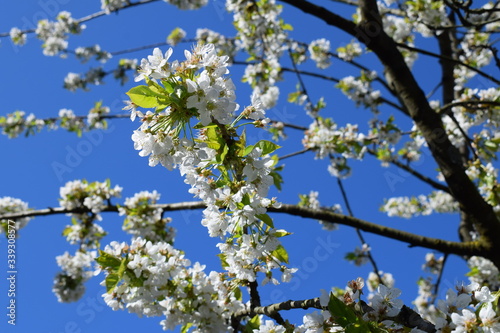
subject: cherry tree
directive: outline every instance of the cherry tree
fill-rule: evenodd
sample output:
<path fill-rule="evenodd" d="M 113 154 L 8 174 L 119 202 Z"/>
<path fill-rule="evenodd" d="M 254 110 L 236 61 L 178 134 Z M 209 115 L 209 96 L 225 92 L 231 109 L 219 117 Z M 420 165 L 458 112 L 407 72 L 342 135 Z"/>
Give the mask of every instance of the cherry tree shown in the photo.
<path fill-rule="evenodd" d="M 191 37 L 180 26 L 165 35 L 166 42 L 113 52 L 106 51 L 106 45 L 69 46 L 73 35 L 84 35 L 86 27 L 126 11 L 136 10 L 158 0 L 101 0 L 101 10 L 78 18 L 63 10 L 53 20 L 40 20 L 35 29 L 14 27 L 0 36 L 21 48 L 32 35 L 41 41 L 43 55 L 101 63 L 84 73 L 69 72 L 64 79 L 64 89 L 75 92 L 97 89 L 106 80 L 128 85 L 122 111 L 113 113 L 103 102 L 97 102 L 87 114 L 76 115 L 69 107 L 54 112 L 53 118 L 38 118 L 35 113 L 13 110 L 0 117 L 1 132 L 13 140 L 21 135 L 36 136 L 39 131 L 61 129 L 80 135 L 132 120 L 136 126 L 128 143 L 149 166 L 179 173 L 196 201 L 163 203 L 159 191 L 143 191 L 121 200 L 122 187 L 109 181 L 71 180 L 60 188 L 59 208 L 33 209 L 22 198 L 0 197 L 0 222 L 7 238 L 14 238 L 35 218 L 65 213 L 72 222 L 61 232 L 73 249 L 55 258 L 61 270 L 54 279 L 53 291 L 60 302 L 75 302 L 84 295 L 86 281 L 97 278 L 107 290 L 102 296 L 108 307 L 148 317 L 159 316 L 162 329 L 207 332 L 500 332 L 498 289 L 500 282 L 500 196 L 496 160 L 499 149 L 500 95 L 498 74 L 500 61 L 495 43 L 500 27 L 500 3 L 446 0 L 381 1 L 227 0 L 223 13 L 234 20 L 232 36 L 200 27 Z M 287 294 L 289 301 L 266 304 L 261 301 L 262 286 L 290 283 L 301 270 L 293 265 L 284 239 L 302 237 L 289 232 L 280 217 L 284 215 L 306 218 L 309 223 L 320 223 L 327 234 L 342 226 L 354 229 L 360 241 L 345 258 L 356 266 L 369 265 L 372 272 L 363 278 L 353 270 L 353 279 L 303 300 Z M 460 240 L 429 237 L 356 217 L 349 202 L 355 197 L 344 185 L 346 179 L 357 177 L 356 163 L 363 165 L 374 158 L 380 167 L 400 171 L 387 177 L 388 184 L 396 184 L 403 175 L 423 183 L 428 193 L 376 198 L 385 216 L 412 219 L 418 216 L 452 214 Z M 429 277 L 418 279 L 418 293 L 411 304 L 402 301 L 392 273 L 379 269 L 384 259 L 376 256 L 364 236 L 373 234 L 430 251 L 422 260 Z M 175 243 L 176 232 L 168 211 L 202 210 L 201 224 L 218 243 L 219 269 L 209 271 L 203 262 L 193 262 Z M 279 191 L 287 192 L 287 179 L 282 177 L 284 164 L 306 159 L 325 160 L 312 164 L 303 178 L 313 177 L 317 169 L 325 167 L 342 195 L 341 200 L 321 204 L 314 188 L 292 202 L 282 202 Z M 352 101 L 352 109 L 364 108 L 365 122 L 340 123 L 330 109 L 336 97 L 317 95 L 316 86 L 328 84 Z M 468 282 L 449 289 L 442 300 L 437 295 L 448 256 L 458 256 L 469 266 Z M 286 11 L 294 11 L 325 25 L 325 38 L 303 40 L 295 37 L 295 32 L 309 33 L 308 27 L 284 19 Z M 107 214 L 118 214 L 123 219 L 123 231 L 131 235 L 130 242 L 104 242 Z M 267 112 L 279 104 L 289 103 L 309 121 L 298 123 L 275 119 Z M 208 0 L 164 0 L 181 10 L 197 10 L 208 5 Z M 290 322 L 286 314 L 293 309 L 303 309 L 303 322 Z M 424 156 L 434 159 L 435 171 L 419 163 Z M 415 69 L 420 61 L 434 69 L 423 75 Z M 237 94 L 236 86 L 250 85 L 251 96 Z M 293 91 L 282 90 L 284 79 L 297 83 Z M 346 75 L 335 78 L 332 68 L 341 66 Z M 143 59 L 121 57 L 140 50 Z M 280 153 L 288 145 L 294 152 Z"/>

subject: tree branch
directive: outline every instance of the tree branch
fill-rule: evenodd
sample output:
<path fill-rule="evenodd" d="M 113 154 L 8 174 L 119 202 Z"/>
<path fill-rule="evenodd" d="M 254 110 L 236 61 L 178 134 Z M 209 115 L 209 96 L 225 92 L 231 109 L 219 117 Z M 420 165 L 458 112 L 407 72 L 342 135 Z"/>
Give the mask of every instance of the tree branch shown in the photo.
<path fill-rule="evenodd" d="M 338 176 L 337 179 L 337 183 L 338 185 L 345 204 L 350 217 L 354 217 L 353 211 L 352 210 L 344 187 L 342 181 Z M 384 284 L 383 281 L 382 277 L 380 275 L 380 271 L 376 263 L 370 250 L 369 252 L 368 250 L 366 255 L 371 263 L 373 268 L 373 272 L 374 272 L 378 279 L 379 283 Z M 362 246 L 366 244 L 368 245 L 364 238 L 364 237 L 359 229 L 360 228 L 355 228 L 358 237 L 362 244 Z"/>
<path fill-rule="evenodd" d="M 471 70 L 493 82 L 499 85 L 500 85 L 500 80 L 499 80 L 488 74 L 470 65 L 464 63 L 458 60 L 450 58 L 425 50 L 407 45 L 403 43 L 394 43 L 399 47 L 404 48 L 409 50 L 412 51 L 426 55 L 440 59 L 448 61 L 457 65 L 463 66 Z"/>
<path fill-rule="evenodd" d="M 290 300 L 265 306 L 253 308 L 246 307 L 248 308 L 236 312 L 233 316 L 234 319 L 239 320 L 245 316 L 252 317 L 256 315 L 265 315 L 271 317 L 274 315 L 279 313 L 279 311 L 297 309 L 307 309 L 311 308 L 320 309 L 326 309 L 321 304 L 319 298 L 312 298 L 314 299 L 300 300 L 296 301 Z M 404 305 L 403 306 L 397 316 L 389 318 L 408 327 L 412 328 L 416 327 L 426 332 L 430 333 L 435 332 L 435 326 L 429 322 L 423 319 L 420 315 L 410 308 Z M 375 310 L 369 306 L 362 300 L 360 306 L 362 312 L 371 312 Z"/>
<path fill-rule="evenodd" d="M 474 184 L 467 175 L 461 161 L 459 151 L 450 141 L 447 135 L 440 115 L 432 109 L 426 97 L 406 63 L 401 53 L 398 49 L 398 44 L 386 34 L 382 27 L 375 29 L 378 21 L 375 0 L 361 0 L 361 6 L 367 7 L 363 11 L 366 15 L 366 19 L 357 26 L 372 38 L 362 40 L 377 56 L 384 66 L 387 74 L 394 84 L 395 91 L 401 98 L 412 118 L 424 137 L 444 177 L 453 196 L 459 204 L 461 210 L 466 212 L 474 219 L 474 224 L 481 236 L 480 240 L 483 244 L 484 249 L 488 249 L 486 257 L 494 262 L 500 268 L 500 252 L 494 235 L 500 235 L 500 223 L 493 209 L 483 198 Z"/>
<path fill-rule="evenodd" d="M 310 208 L 302 207 L 295 205 L 283 204 L 280 208 L 269 207 L 268 212 L 284 213 L 296 216 L 335 223 L 353 227 L 364 231 L 407 243 L 412 247 L 417 246 L 436 250 L 445 253 L 460 255 L 471 255 L 486 256 L 489 249 L 479 242 L 475 241 L 462 243 L 463 242 L 456 242 L 419 235 L 377 224 L 345 215 L 336 213 L 324 208 L 315 210 Z"/>
<path fill-rule="evenodd" d="M 86 16 L 76 20 L 79 23 L 84 23 L 99 17 L 109 15 L 106 11 L 103 10 Z M 161 0 L 142 0 L 137 2 L 131 3 L 125 5 L 119 9 L 120 10 L 122 10 L 149 3 L 160 1 Z M 37 30 L 35 29 L 26 29 L 28 30 L 23 30 L 22 33 L 33 33 Z M 4 33 L 0 33 L 0 38 L 10 36 L 10 32 L 6 32 Z M 116 12 L 119 10 L 116 11 L 112 12 Z"/>
<path fill-rule="evenodd" d="M 488 253 L 488 248 L 483 244 L 477 241 L 463 242 L 455 242 L 414 234 L 404 231 L 370 222 L 346 215 L 335 213 L 330 210 L 325 208 L 314 210 L 314 209 L 288 204 L 282 204 L 280 208 L 269 207 L 267 211 L 275 213 L 281 213 L 334 223 L 350 226 L 374 234 L 408 243 L 413 247 L 417 246 L 431 249 L 446 253 L 460 255 L 474 255 L 487 257 Z M 19 218 L 63 214 L 78 214 L 89 213 L 90 209 L 68 209 L 57 207 L 59 208 L 52 208 L 0 215 L 0 220 L 10 219 L 14 220 Z M 186 202 L 150 205 L 154 208 L 160 208 L 164 211 L 193 210 L 202 209 L 207 206 L 201 201 Z M 101 210 L 101 212 L 118 212 L 118 206 L 114 205 L 108 205 Z"/>
<path fill-rule="evenodd" d="M 300 300 L 296 301 L 290 300 L 279 303 L 276 303 L 271 305 L 252 308 L 247 307 L 246 309 L 241 310 L 234 313 L 233 317 L 237 318 L 241 318 L 247 316 L 252 317 L 256 315 L 265 315 L 271 317 L 276 314 L 283 310 L 300 309 L 306 309 L 310 308 L 323 309 L 323 307 L 321 306 L 319 298 L 312 298 L 314 299 Z"/>
<path fill-rule="evenodd" d="M 429 177 L 422 174 L 417 171 L 409 166 L 397 160 L 392 160 L 388 162 L 406 171 L 417 178 L 433 187 L 434 188 L 445 192 L 449 194 L 451 194 L 449 188 L 445 185 L 438 182 L 434 180 Z M 367 152 L 371 155 L 376 156 L 376 154 L 372 149 L 368 149 Z"/>

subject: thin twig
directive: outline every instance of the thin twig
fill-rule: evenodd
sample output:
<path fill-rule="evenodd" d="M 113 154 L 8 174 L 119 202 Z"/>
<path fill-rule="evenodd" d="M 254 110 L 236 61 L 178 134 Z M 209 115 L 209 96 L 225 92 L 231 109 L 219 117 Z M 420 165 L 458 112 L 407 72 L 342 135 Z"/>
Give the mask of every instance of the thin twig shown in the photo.
<path fill-rule="evenodd" d="M 422 174 L 408 166 L 409 165 L 404 164 L 397 160 L 392 160 L 388 162 L 406 171 L 417 178 L 425 182 L 435 188 L 435 189 L 443 191 L 449 194 L 451 194 L 451 192 L 449 188 L 445 185 L 438 182 L 434 180 L 429 177 Z M 371 155 L 376 156 L 376 152 L 371 149 L 368 149 L 367 152 Z"/>
<path fill-rule="evenodd" d="M 99 17 L 108 15 L 109 14 L 105 11 L 104 10 L 88 15 L 76 20 L 78 24 L 79 23 L 82 23 L 90 21 Z M 122 10 L 141 5 L 154 2 L 161 1 L 159 0 L 143 0 L 136 2 L 125 5 L 119 9 L 120 10 Z M 21 31 L 24 34 L 33 33 L 37 30 L 35 29 L 29 29 Z M 6 32 L 4 33 L 0 33 L 0 38 L 10 36 L 10 32 Z M 113 12 L 117 12 L 118 10 L 115 10 L 117 11 L 113 11 Z"/>
<path fill-rule="evenodd" d="M 438 296 L 439 286 L 441 282 L 443 275 L 445 264 L 449 255 L 446 252 L 443 257 L 443 262 L 440 269 L 438 277 L 434 286 L 433 297 L 431 302 L 429 303 L 434 304 L 437 297 Z"/>
<path fill-rule="evenodd" d="M 451 58 L 442 56 L 438 54 L 425 50 L 422 49 L 409 46 L 403 43 L 396 43 L 397 46 L 403 48 L 426 55 L 440 59 L 449 61 L 461 66 L 463 66 L 471 70 L 493 82 L 499 85 L 500 85 L 500 80 L 497 79 L 478 69 L 470 65 L 464 63 L 458 60 Z"/>
<path fill-rule="evenodd" d="M 338 176 L 337 178 L 337 183 L 341 192 L 344 202 L 349 214 L 349 216 L 354 217 L 353 211 L 352 210 L 344 187 L 342 181 Z M 367 251 L 367 256 L 369 260 L 373 267 L 374 272 L 376 275 L 378 279 L 381 284 L 384 284 L 382 278 L 379 273 L 379 270 L 375 261 L 371 253 L 371 251 Z M 362 244 L 362 245 L 367 244 L 361 232 L 357 227 L 356 229 L 356 233 Z"/>
<path fill-rule="evenodd" d="M 295 152 L 279 157 L 279 160 L 282 160 L 295 156 L 305 153 L 311 149 L 307 148 L 305 149 L 304 149 L 300 151 Z"/>

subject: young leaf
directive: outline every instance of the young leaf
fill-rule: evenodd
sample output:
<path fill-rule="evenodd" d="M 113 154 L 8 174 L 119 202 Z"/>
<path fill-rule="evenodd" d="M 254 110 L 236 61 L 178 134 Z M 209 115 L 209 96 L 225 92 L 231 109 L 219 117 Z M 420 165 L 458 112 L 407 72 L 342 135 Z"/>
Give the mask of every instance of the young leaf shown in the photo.
<path fill-rule="evenodd" d="M 105 268 L 112 268 L 113 270 L 117 270 L 122 262 L 119 259 L 112 255 L 101 250 L 99 250 L 99 255 L 100 256 L 95 259 L 97 263 L 101 266 Z"/>
<path fill-rule="evenodd" d="M 282 245 L 278 245 L 278 246 L 271 254 L 275 257 L 282 262 L 289 264 L 289 257 L 287 252 L 283 246 Z"/>
<path fill-rule="evenodd" d="M 330 293 L 330 299 L 328 305 L 328 309 L 333 318 L 335 318 L 335 322 L 336 322 L 344 328 L 346 333 L 360 333 L 375 332 L 379 332 L 379 330 L 369 326 L 367 323 L 358 317 L 353 309 L 344 303 L 340 300 L 334 295 Z"/>
<path fill-rule="evenodd" d="M 262 149 L 262 155 L 265 155 L 270 154 L 281 147 L 278 145 L 270 141 L 265 140 L 261 140 L 254 145 Z"/>
<path fill-rule="evenodd" d="M 267 225 L 272 228 L 274 228 L 274 226 L 272 218 L 267 214 L 256 214 L 257 219 L 258 218 Z"/>
<path fill-rule="evenodd" d="M 106 277 L 105 281 L 106 289 L 108 293 L 111 293 L 113 289 L 117 286 L 120 280 L 119 275 L 115 273 L 111 273 Z"/>
<path fill-rule="evenodd" d="M 269 154 L 282 147 L 270 141 L 264 140 L 260 140 L 254 145 L 247 146 L 242 156 L 245 156 L 251 153 L 255 147 L 259 147 L 262 151 L 262 156 Z"/>
<path fill-rule="evenodd" d="M 162 96 L 152 91 L 149 87 L 141 85 L 131 89 L 126 93 L 130 98 L 133 103 L 143 108 L 153 108 L 158 105 L 157 98 Z"/>

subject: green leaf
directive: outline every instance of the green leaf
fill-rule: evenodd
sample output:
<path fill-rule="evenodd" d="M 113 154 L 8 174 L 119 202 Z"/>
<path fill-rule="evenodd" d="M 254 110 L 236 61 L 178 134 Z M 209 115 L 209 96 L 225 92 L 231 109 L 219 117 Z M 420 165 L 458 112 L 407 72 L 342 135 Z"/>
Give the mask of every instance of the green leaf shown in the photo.
<path fill-rule="evenodd" d="M 274 228 L 274 226 L 272 218 L 267 214 L 256 214 L 255 216 L 258 218 L 267 225 L 272 228 Z"/>
<path fill-rule="evenodd" d="M 117 273 L 111 273 L 106 277 L 105 282 L 106 288 L 108 293 L 111 293 L 114 288 L 116 287 L 121 279 L 119 277 Z"/>
<path fill-rule="evenodd" d="M 112 255 L 101 250 L 99 250 L 99 255 L 100 256 L 95 259 L 97 263 L 101 266 L 105 268 L 112 268 L 113 270 L 117 270 L 120 266 L 121 265 L 121 261 L 119 259 Z"/>
<path fill-rule="evenodd" d="M 266 155 L 269 154 L 282 147 L 270 141 L 265 140 L 261 140 L 254 145 L 262 149 L 262 155 Z"/>
<path fill-rule="evenodd" d="M 251 153 L 255 147 L 259 147 L 262 151 L 262 156 L 269 154 L 282 147 L 270 141 L 265 140 L 261 140 L 254 145 L 247 146 L 245 150 L 244 149 L 244 154 L 241 156 L 245 156 Z"/>
<path fill-rule="evenodd" d="M 214 149 L 218 151 L 224 142 L 220 135 L 217 133 L 217 129 L 218 128 L 209 126 L 206 131 L 207 140 L 205 141 L 208 147 Z"/>
<path fill-rule="evenodd" d="M 258 330 L 261 324 L 260 316 L 258 315 L 256 315 L 246 323 L 244 330 L 245 333 L 252 333 L 255 331 L 253 330 Z"/>
<path fill-rule="evenodd" d="M 221 154 L 217 154 L 216 159 L 217 162 L 221 164 L 223 164 L 229 150 L 228 146 L 225 143 L 223 146 L 222 152 L 219 153 Z"/>
<path fill-rule="evenodd" d="M 295 92 L 289 93 L 287 100 L 288 102 L 292 103 L 296 103 L 298 102 L 298 98 L 303 94 L 299 91 Z"/>
<path fill-rule="evenodd" d="M 381 331 L 375 327 L 371 327 L 368 323 L 359 318 L 355 313 L 354 309 L 344 303 L 334 295 L 330 293 L 330 299 L 328 305 L 328 309 L 330 313 L 337 323 L 344 328 L 346 333 L 358 333 L 377 332 Z"/>
<path fill-rule="evenodd" d="M 332 294 L 330 294 L 330 299 L 328 305 L 328 309 L 330 313 L 335 319 L 336 322 L 345 328 L 351 323 L 354 323 L 360 320 L 359 319 L 354 312 L 354 310 L 349 307 L 335 296 Z"/>
<path fill-rule="evenodd" d="M 289 257 L 287 252 L 283 246 L 282 245 L 278 245 L 278 246 L 271 254 L 275 257 L 282 262 L 289 264 Z"/>
<path fill-rule="evenodd" d="M 486 140 L 484 144 L 486 148 L 492 151 L 497 151 L 498 149 L 498 143 L 495 143 L 495 142 L 491 140 Z"/>
<path fill-rule="evenodd" d="M 345 256 L 344 258 L 349 261 L 353 261 L 357 259 L 358 259 L 358 255 L 353 252 L 348 252 Z"/>
<path fill-rule="evenodd" d="M 181 333 L 185 333 L 188 332 L 189 328 L 192 327 L 193 324 L 192 323 L 188 323 L 184 325 L 183 325 L 181 329 Z"/>
<path fill-rule="evenodd" d="M 245 156 L 242 154 L 244 154 L 246 147 L 246 128 L 244 128 L 240 136 L 238 141 L 236 141 L 236 152 L 237 156 Z"/>
<path fill-rule="evenodd" d="M 126 94 L 131 98 L 132 103 L 144 108 L 153 108 L 159 105 L 158 104 L 157 97 L 163 97 L 156 93 L 146 86 L 141 85 L 133 88 L 129 90 Z"/>
<path fill-rule="evenodd" d="M 242 300 L 243 296 L 240 288 L 238 287 L 237 287 L 233 289 L 233 293 L 234 297 L 238 300 Z"/>
<path fill-rule="evenodd" d="M 225 268 L 229 266 L 229 265 L 226 260 L 226 255 L 222 253 L 216 255 L 220 258 L 218 259 L 220 259 L 222 268 Z"/>
<path fill-rule="evenodd" d="M 125 256 L 121 261 L 120 265 L 117 272 L 119 278 L 122 279 L 125 271 L 126 271 L 127 267 L 127 265 L 129 261 Z"/>
<path fill-rule="evenodd" d="M 162 82 L 165 89 L 169 94 L 173 93 L 175 89 L 175 85 L 173 83 L 166 81 L 164 81 Z"/>
<path fill-rule="evenodd" d="M 287 232 L 287 231 L 283 229 L 279 229 L 274 232 L 274 236 L 278 238 L 290 235 L 292 234 L 291 232 Z"/>
<path fill-rule="evenodd" d="M 70 227 L 68 227 L 64 229 L 62 233 L 63 236 L 67 236 L 72 230 L 72 228 Z"/>
<path fill-rule="evenodd" d="M 249 154 L 254 148 L 254 145 L 250 145 L 246 147 L 243 151 L 243 153 L 239 156 L 245 156 Z"/>
<path fill-rule="evenodd" d="M 283 179 L 280 173 L 278 172 L 283 170 L 283 165 L 280 166 L 275 168 L 274 169 L 271 173 L 270 171 L 270 176 L 273 177 L 273 182 L 277 189 L 280 191 L 282 190 L 281 184 L 284 183 Z M 276 155 L 274 155 L 272 156 L 273 160 L 274 160 L 276 156 L 276 160 L 278 159 Z"/>
<path fill-rule="evenodd" d="M 244 205 L 242 206 L 248 205 L 252 204 L 251 203 L 251 200 L 249 194 L 247 193 L 245 193 L 242 198 L 241 203 Z M 244 207 L 240 207 L 242 208 Z"/>

